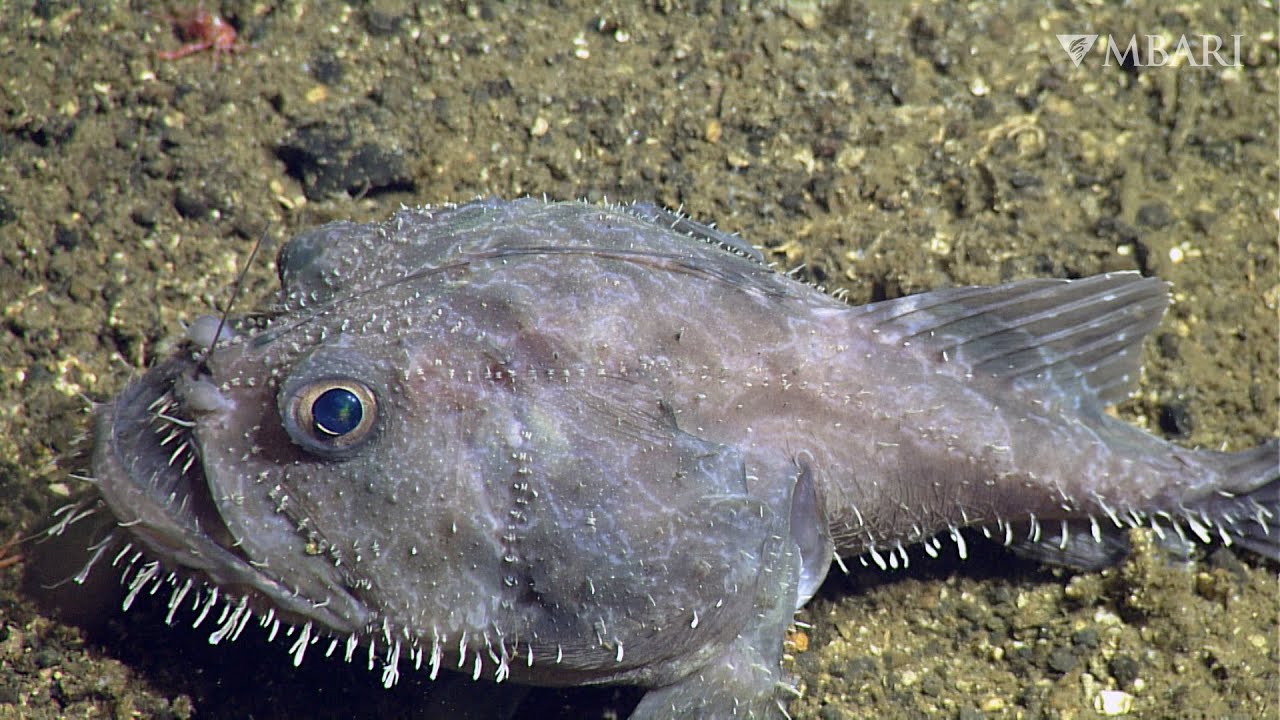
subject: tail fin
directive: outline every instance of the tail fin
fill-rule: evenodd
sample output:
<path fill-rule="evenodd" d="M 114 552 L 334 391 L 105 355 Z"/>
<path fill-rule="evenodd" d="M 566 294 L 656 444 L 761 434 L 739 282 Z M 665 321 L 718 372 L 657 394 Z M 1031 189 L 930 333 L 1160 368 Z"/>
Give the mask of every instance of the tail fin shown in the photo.
<path fill-rule="evenodd" d="M 1185 516 L 1188 526 L 1202 538 L 1214 529 L 1224 544 L 1236 544 L 1275 561 L 1280 561 L 1280 439 L 1274 438 L 1255 448 L 1237 453 L 1213 453 L 1225 477 L 1232 479 L 1230 487 L 1187 509 Z M 1196 520 L 1210 529 L 1197 528 Z"/>
<path fill-rule="evenodd" d="M 1213 492 L 1179 510 L 1153 513 L 1129 512 L 1117 515 L 1111 521 L 1094 518 L 1064 521 L 1060 528 L 1049 525 L 1040 533 L 1030 533 L 1026 524 L 1014 524 L 1011 536 L 1020 538 L 1007 543 L 1015 553 L 1042 562 L 1088 570 L 1096 570 L 1121 562 L 1129 553 L 1128 529 L 1148 525 L 1156 535 L 1155 542 L 1176 558 L 1190 558 L 1198 541 L 1244 548 L 1270 560 L 1280 562 L 1280 438 L 1274 438 L 1253 449 L 1235 453 L 1188 451 L 1203 463 L 1214 467 L 1222 481 Z"/>

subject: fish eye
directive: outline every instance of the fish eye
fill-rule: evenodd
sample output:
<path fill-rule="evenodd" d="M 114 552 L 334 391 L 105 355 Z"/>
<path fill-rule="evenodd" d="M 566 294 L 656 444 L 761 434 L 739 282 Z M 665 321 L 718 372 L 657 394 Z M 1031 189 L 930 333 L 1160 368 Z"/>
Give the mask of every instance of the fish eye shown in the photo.
<path fill-rule="evenodd" d="M 352 391 L 344 387 L 334 387 L 323 392 L 312 402 L 311 409 L 314 430 L 334 438 L 345 436 L 358 428 L 363 418 L 363 407 L 360 398 Z"/>
<path fill-rule="evenodd" d="M 370 436 L 375 426 L 378 413 L 378 402 L 372 390 L 362 382 L 349 378 L 327 378 L 310 382 L 294 391 L 291 399 L 287 404 L 286 429 L 294 441 L 305 449 L 324 455 L 340 454 L 352 449 Z"/>

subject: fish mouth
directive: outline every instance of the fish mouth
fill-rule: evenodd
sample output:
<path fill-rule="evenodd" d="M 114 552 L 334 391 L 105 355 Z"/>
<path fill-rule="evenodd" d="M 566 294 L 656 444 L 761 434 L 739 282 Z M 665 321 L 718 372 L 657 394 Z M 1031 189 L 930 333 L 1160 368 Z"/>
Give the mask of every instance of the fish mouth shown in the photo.
<path fill-rule="evenodd" d="M 145 563 L 128 582 L 127 606 L 140 589 L 167 580 L 175 586 L 170 610 L 191 587 L 202 583 L 231 603 L 230 598 L 240 598 L 240 610 L 267 612 L 293 624 L 314 622 L 334 633 L 349 634 L 361 631 L 366 616 L 355 599 L 329 583 L 297 582 L 304 568 L 292 568 L 288 579 L 278 576 L 266 562 L 256 562 L 246 552 L 219 507 L 218 491 L 205 472 L 197 430 L 200 419 L 181 398 L 183 385 L 209 379 L 199 363 L 181 355 L 155 367 L 129 385 L 114 402 L 97 408 L 93 460 L 95 485 L 120 528 L 153 562 Z M 324 591 L 307 593 L 309 586 L 319 585 Z M 116 558 L 128 554 L 128 546 Z"/>

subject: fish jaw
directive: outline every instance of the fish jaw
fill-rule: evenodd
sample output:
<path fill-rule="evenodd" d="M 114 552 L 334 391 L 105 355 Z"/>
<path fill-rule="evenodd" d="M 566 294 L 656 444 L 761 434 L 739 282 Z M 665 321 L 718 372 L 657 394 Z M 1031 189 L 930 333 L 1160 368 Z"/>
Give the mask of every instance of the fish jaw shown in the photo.
<path fill-rule="evenodd" d="M 226 421 L 223 416 L 236 410 L 237 404 L 227 395 L 210 395 L 208 382 L 195 362 L 180 355 L 133 381 L 114 402 L 99 407 L 95 416 L 94 481 L 100 495 L 129 539 L 140 544 L 148 560 L 159 564 L 149 572 L 146 565 L 131 582 L 145 575 L 149 581 L 162 567 L 176 589 L 189 578 L 196 587 L 216 588 L 223 595 L 245 599 L 249 607 L 277 613 L 284 621 L 313 621 L 338 635 L 356 632 L 367 623 L 368 613 L 355 598 L 332 582 L 321 563 L 302 561 L 301 566 L 315 565 L 325 583 L 298 582 L 293 576 L 287 585 L 269 565 L 245 553 L 237 535 L 227 524 L 219 504 L 228 500 L 207 474 L 198 438 L 200 425 Z M 188 399 L 193 391 L 205 395 L 195 402 L 204 411 L 194 411 Z M 222 408 L 209 410 L 210 398 L 221 399 Z M 276 533 L 291 533 L 281 518 Z"/>

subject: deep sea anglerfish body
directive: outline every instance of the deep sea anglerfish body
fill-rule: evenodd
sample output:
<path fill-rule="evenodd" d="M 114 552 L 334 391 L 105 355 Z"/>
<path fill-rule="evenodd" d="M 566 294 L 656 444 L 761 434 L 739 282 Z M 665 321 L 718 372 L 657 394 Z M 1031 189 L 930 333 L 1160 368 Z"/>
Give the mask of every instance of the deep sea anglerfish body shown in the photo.
<path fill-rule="evenodd" d="M 293 627 L 292 654 L 372 647 L 390 684 L 403 664 L 535 685 L 633 684 L 648 689 L 633 717 L 776 717 L 786 681 L 780 663 L 785 629 L 838 557 L 897 567 L 913 542 L 935 555 L 944 541 L 966 553 L 961 527 L 976 527 L 1026 553 L 1078 566 L 1111 560 L 1118 528 L 1147 524 L 1164 537 L 1230 542 L 1280 558 L 1280 469 L 1276 441 L 1233 455 L 1172 446 L 1105 413 L 1137 379 L 1141 340 L 1158 323 L 1168 299 L 1165 283 L 1133 273 L 949 289 L 854 308 L 771 269 L 744 243 L 651 206 L 597 206 L 526 199 L 401 212 L 382 224 L 331 223 L 293 239 L 280 253 L 281 300 L 269 313 L 238 319 L 220 333 L 209 318 L 192 325 L 192 342 L 97 410 L 92 475 L 121 541 L 140 551 L 126 572 L 129 597 L 167 584 L 173 605 L 216 617 L 213 641 L 236 636 L 250 623 Z"/>

